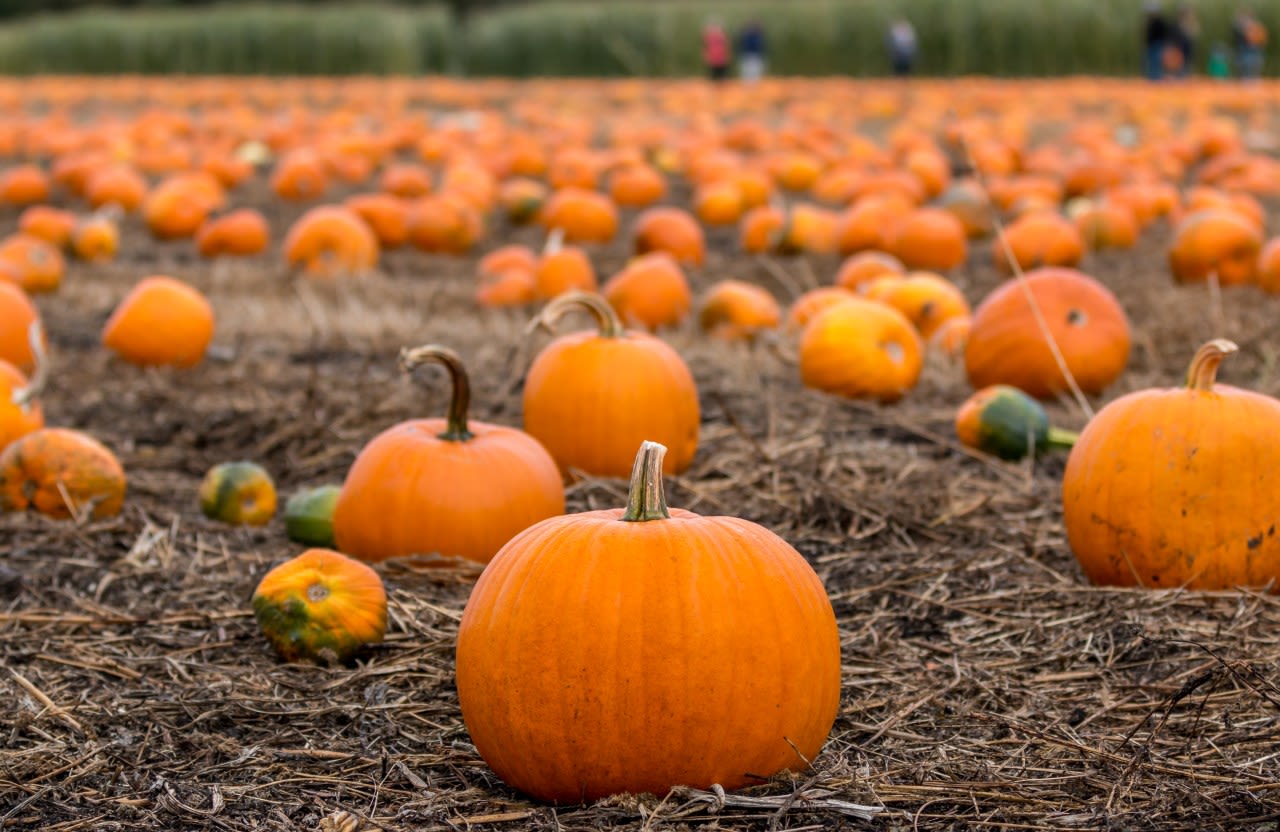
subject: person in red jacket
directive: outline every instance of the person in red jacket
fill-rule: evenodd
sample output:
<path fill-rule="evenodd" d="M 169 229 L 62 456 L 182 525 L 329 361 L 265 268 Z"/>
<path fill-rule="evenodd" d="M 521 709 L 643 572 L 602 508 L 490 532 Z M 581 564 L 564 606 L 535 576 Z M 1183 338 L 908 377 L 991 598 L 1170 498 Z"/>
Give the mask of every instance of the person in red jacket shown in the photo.
<path fill-rule="evenodd" d="M 703 60 L 712 81 L 721 81 L 727 77 L 730 58 L 730 48 L 728 36 L 718 21 L 713 19 L 708 21 L 703 32 Z"/>

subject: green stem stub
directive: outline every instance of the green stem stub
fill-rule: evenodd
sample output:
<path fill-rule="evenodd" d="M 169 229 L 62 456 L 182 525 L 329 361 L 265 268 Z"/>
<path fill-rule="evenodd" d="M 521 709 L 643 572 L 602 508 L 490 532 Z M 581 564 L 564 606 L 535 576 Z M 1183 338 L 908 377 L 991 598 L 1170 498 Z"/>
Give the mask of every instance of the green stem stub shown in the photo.
<path fill-rule="evenodd" d="M 663 459 L 668 448 L 656 442 L 644 441 L 635 460 L 631 476 L 627 508 L 621 519 L 630 522 L 645 522 L 655 520 L 670 519 L 670 514 L 666 502 L 663 483 Z"/>
<path fill-rule="evenodd" d="M 475 436 L 469 431 L 467 415 L 470 397 L 469 379 L 460 358 L 451 349 L 438 345 L 428 345 L 415 348 L 406 348 L 401 351 L 400 360 L 401 367 L 407 372 L 411 372 L 422 364 L 432 361 L 442 364 L 449 373 L 452 385 L 452 393 L 447 418 L 446 429 L 438 438 L 448 441 L 467 441 Z"/>

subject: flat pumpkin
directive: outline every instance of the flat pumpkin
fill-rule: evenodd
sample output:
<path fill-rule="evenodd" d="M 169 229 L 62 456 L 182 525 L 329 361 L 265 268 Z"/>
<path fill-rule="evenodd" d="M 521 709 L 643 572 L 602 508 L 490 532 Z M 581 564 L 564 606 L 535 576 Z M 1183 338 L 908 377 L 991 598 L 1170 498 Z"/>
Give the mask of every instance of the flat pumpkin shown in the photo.
<path fill-rule="evenodd" d="M 535 323 L 549 329 L 568 311 L 586 310 L 595 318 L 596 328 L 563 335 L 544 347 L 531 365 L 523 389 L 524 428 L 545 445 L 564 472 L 581 471 L 590 475 L 625 477 L 630 470 L 635 447 L 647 436 L 656 436 L 673 449 L 666 459 L 668 473 L 682 473 L 692 462 L 697 448 L 700 412 L 696 385 L 687 364 L 668 344 L 646 333 L 625 330 L 615 311 L 598 296 L 571 292 L 546 305 Z"/>
<path fill-rule="evenodd" d="M 42 428 L 18 438 L 0 452 L 0 511 L 11 512 L 32 510 L 56 520 L 88 515 L 96 520 L 116 516 L 122 507 L 126 489 L 126 477 L 118 460 L 112 452 L 92 436 L 68 428 Z"/>
<path fill-rule="evenodd" d="M 1232 342 L 1217 339 L 1201 348 L 1191 363 L 1185 387 L 1136 391 L 1107 404 L 1085 427 L 1068 460 L 1063 480 L 1063 517 L 1070 546 L 1088 577 L 1094 584 L 1214 590 L 1269 586 L 1274 593 L 1280 585 L 1280 514 L 1275 497 L 1280 477 L 1280 446 L 1274 439 L 1280 428 L 1280 400 L 1216 382 L 1217 369 L 1224 358 L 1238 349 Z"/>
<path fill-rule="evenodd" d="M 251 597 L 254 615 L 265 637 L 279 655 L 289 662 L 308 660 L 326 664 L 348 662 L 365 644 L 380 643 L 385 635 L 387 619 L 387 600 L 383 582 L 376 572 L 367 565 L 330 550 L 312 549 L 268 571 Z"/>
<path fill-rule="evenodd" d="M 453 392 L 447 418 L 413 419 L 386 429 L 361 450 L 347 476 L 333 512 L 334 539 L 341 552 L 372 562 L 418 555 L 486 562 L 513 536 L 538 521 L 564 512 L 564 490 L 555 460 L 537 439 L 514 428 L 469 420 L 470 384 L 460 358 L 445 347 L 431 345 L 402 351 L 400 364 L 408 372 L 429 361 L 444 364 L 452 380 Z"/>
<path fill-rule="evenodd" d="M 741 788 L 786 769 L 802 770 L 817 756 L 834 722 L 840 698 L 840 639 L 831 607 L 819 577 L 796 550 L 764 527 L 734 517 L 704 517 L 667 506 L 662 492 L 663 446 L 645 441 L 634 465 L 627 508 L 573 514 L 541 522 L 510 541 L 482 573 L 468 600 L 457 637 L 457 687 L 464 722 L 479 753 L 505 783 L 540 800 L 565 804 L 586 802 L 620 792 L 665 794 L 674 786 Z"/>

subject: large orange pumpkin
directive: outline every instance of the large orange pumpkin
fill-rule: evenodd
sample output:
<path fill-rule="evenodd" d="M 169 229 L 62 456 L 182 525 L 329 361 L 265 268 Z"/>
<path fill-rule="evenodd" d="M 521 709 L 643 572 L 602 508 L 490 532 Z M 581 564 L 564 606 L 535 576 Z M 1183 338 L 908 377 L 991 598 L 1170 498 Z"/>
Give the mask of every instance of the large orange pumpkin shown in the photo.
<path fill-rule="evenodd" d="M 130 363 L 142 366 L 172 365 L 178 367 L 194 367 L 202 361 L 214 332 L 214 312 L 208 301 L 199 291 L 184 283 L 166 276 L 151 276 L 140 281 L 117 307 L 103 328 L 102 343 Z"/>
<path fill-rule="evenodd" d="M 1280 400 L 1215 382 L 1218 365 L 1237 348 L 1229 341 L 1212 341 L 1200 349 L 1191 364 L 1185 387 L 1137 391 L 1109 403 L 1087 424 L 1070 455 L 1063 480 L 1063 518 L 1071 547 L 1092 583 L 1108 585 L 1224 590 L 1239 586 L 1280 588 L 1280 547 L 1275 496 L 1280 486 L 1280 445 L 1274 441 L 1280 426 Z"/>
<path fill-rule="evenodd" d="M 881 303 L 854 297 L 833 304 L 810 320 L 803 332 L 800 344 L 800 365 L 801 379 L 805 386 L 851 398 L 873 398 L 885 403 L 897 401 L 916 384 L 923 366 L 923 345 L 911 323 L 896 309 Z"/>
<path fill-rule="evenodd" d="M 971 385 L 976 389 L 1002 383 L 1012 385 L 1037 398 L 1046 399 L 1068 392 L 1069 387 L 1048 343 L 1027 294 L 1032 297 L 1067 366 L 1083 393 L 1098 394 L 1116 380 L 1126 367 L 1130 346 L 1130 329 L 1125 313 L 1112 293 L 1094 279 L 1073 269 L 1043 268 L 1027 273 L 1023 279 L 1011 281 L 995 289 L 975 310 L 965 350 L 966 371 Z"/>
<path fill-rule="evenodd" d="M 467 420 L 471 386 L 458 355 L 441 346 L 431 345 L 402 351 L 401 362 L 407 372 L 430 361 L 443 364 L 451 376 L 453 391 L 447 418 L 413 419 L 384 430 L 361 450 L 347 476 L 332 516 L 337 549 L 368 562 L 418 555 L 487 562 L 511 537 L 534 523 L 565 512 L 564 492 L 557 464 L 537 440 L 515 428 Z"/>
<path fill-rule="evenodd" d="M 576 804 L 620 792 L 665 794 L 674 786 L 739 788 L 786 769 L 804 769 L 820 750 L 832 726 L 840 700 L 840 640 L 832 610 L 819 577 L 791 546 L 761 526 L 732 517 L 703 517 L 666 506 L 662 490 L 663 446 L 645 441 L 634 466 L 627 508 L 579 513 L 539 523 L 510 542 L 482 574 L 467 602 L 457 640 L 457 685 L 464 721 L 478 751 L 504 782 L 541 800 Z"/>
<path fill-rule="evenodd" d="M 0 455 L 0 511 L 34 511 L 55 519 L 89 516 L 96 519 L 112 517 L 119 513 L 125 496 L 126 478 L 119 461 L 111 451 L 88 434 L 65 428 L 42 428 L 23 436 L 8 445 Z"/>
<path fill-rule="evenodd" d="M 699 403 L 694 379 L 683 359 L 664 342 L 648 334 L 626 330 L 611 306 L 598 296 L 571 292 L 548 304 L 539 317 L 539 323 L 549 329 L 569 310 L 585 310 L 595 318 L 597 328 L 563 335 L 545 347 L 531 365 L 524 385 L 523 404 L 525 429 L 544 444 L 565 472 L 578 470 L 590 475 L 622 477 L 629 471 L 635 446 L 646 436 L 658 437 L 673 450 L 667 458 L 668 474 L 682 473 L 691 463 L 696 452 L 699 430 Z"/>

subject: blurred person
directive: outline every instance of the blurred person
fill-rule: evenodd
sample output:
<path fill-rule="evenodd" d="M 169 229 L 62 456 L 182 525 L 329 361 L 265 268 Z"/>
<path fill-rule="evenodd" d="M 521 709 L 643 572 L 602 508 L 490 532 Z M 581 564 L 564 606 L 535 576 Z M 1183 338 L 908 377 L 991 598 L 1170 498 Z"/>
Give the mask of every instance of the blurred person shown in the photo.
<path fill-rule="evenodd" d="M 1147 0 L 1144 4 L 1145 21 L 1144 44 L 1144 74 L 1148 80 L 1157 81 L 1162 80 L 1164 72 L 1165 48 L 1169 45 L 1171 28 L 1164 12 L 1163 5 L 1159 0 Z"/>
<path fill-rule="evenodd" d="M 1178 64 L 1174 74 L 1178 77 L 1185 78 L 1194 71 L 1196 58 L 1196 48 L 1201 32 L 1199 20 L 1194 7 L 1185 2 L 1180 9 L 1177 22 L 1172 28 L 1171 36 L 1172 46 L 1177 50 Z"/>
<path fill-rule="evenodd" d="M 1207 73 L 1210 78 L 1217 80 L 1230 78 L 1230 51 L 1225 43 L 1219 42 L 1214 44 L 1210 52 L 1207 68 Z"/>
<path fill-rule="evenodd" d="M 741 78 L 748 83 L 753 83 L 759 80 L 764 75 L 766 67 L 766 50 L 764 30 L 759 20 L 752 18 L 742 29 L 739 36 L 739 66 Z"/>
<path fill-rule="evenodd" d="M 1263 65 L 1263 54 L 1268 38 L 1267 30 L 1249 7 L 1242 7 L 1235 16 L 1232 27 L 1233 46 L 1235 51 L 1237 72 L 1242 79 L 1255 80 L 1260 77 Z"/>
<path fill-rule="evenodd" d="M 703 59 L 710 79 L 717 82 L 724 80 L 727 76 L 730 54 L 729 39 L 719 21 L 715 19 L 709 19 L 703 31 Z"/>
<path fill-rule="evenodd" d="M 898 17 L 891 24 L 888 35 L 890 53 L 894 75 L 900 77 L 910 76 L 913 72 L 918 50 L 918 42 L 915 28 L 905 17 Z"/>

